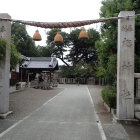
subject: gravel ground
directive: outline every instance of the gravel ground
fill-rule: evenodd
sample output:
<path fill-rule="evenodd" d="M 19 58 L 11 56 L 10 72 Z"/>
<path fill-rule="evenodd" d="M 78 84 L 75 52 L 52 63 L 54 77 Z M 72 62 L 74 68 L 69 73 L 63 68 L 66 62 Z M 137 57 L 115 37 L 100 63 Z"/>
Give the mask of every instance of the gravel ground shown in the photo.
<path fill-rule="evenodd" d="M 11 115 L 7 117 L 7 120 L 13 121 L 17 121 L 22 119 L 38 108 L 44 103 L 48 100 L 50 99 L 59 93 L 64 89 L 62 88 L 53 88 L 49 90 L 45 90 L 30 88 L 28 88 L 23 91 L 17 92 L 10 94 L 10 110 L 14 111 L 13 112 L 13 114 L 11 114 Z"/>

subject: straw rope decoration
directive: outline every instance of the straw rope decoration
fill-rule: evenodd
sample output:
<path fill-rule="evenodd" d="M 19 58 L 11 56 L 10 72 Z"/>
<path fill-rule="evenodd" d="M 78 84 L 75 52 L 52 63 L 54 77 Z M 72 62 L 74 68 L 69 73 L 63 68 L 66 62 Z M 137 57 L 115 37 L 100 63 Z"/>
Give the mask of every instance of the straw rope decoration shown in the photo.
<path fill-rule="evenodd" d="M 78 27 L 86 25 L 89 25 L 95 23 L 104 22 L 110 20 L 124 19 L 132 17 L 135 17 L 133 16 L 127 16 L 125 17 L 117 17 L 103 18 L 92 20 L 79 21 L 67 22 L 43 22 L 29 21 L 19 20 L 4 18 L 0 18 L 0 21 L 7 21 L 21 23 L 27 25 L 39 27 L 44 28 L 65 28 L 74 27 Z M 140 16 L 140 14 L 136 14 L 135 16 Z"/>

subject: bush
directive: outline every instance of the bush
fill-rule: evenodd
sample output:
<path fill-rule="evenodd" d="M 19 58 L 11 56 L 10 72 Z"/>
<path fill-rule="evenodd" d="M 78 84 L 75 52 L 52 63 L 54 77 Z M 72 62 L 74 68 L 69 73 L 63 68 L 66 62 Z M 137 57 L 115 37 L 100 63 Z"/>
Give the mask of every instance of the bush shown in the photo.
<path fill-rule="evenodd" d="M 101 93 L 103 99 L 106 104 L 111 108 L 116 108 L 116 89 L 114 88 L 104 88 Z"/>

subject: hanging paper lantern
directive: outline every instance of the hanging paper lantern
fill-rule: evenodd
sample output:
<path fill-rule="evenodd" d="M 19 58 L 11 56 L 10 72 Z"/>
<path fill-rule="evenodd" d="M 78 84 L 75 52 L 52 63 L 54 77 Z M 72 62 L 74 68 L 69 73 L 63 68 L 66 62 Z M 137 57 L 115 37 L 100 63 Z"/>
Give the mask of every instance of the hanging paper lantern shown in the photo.
<path fill-rule="evenodd" d="M 88 34 L 85 29 L 82 29 L 79 35 L 78 39 L 85 40 L 89 39 Z"/>
<path fill-rule="evenodd" d="M 42 39 L 40 34 L 38 30 L 36 30 L 36 32 L 34 34 L 32 39 L 35 41 L 41 41 Z"/>
<path fill-rule="evenodd" d="M 61 32 L 57 32 L 57 33 L 54 38 L 54 41 L 53 42 L 57 44 L 63 43 L 63 38 L 61 34 L 59 33 Z"/>

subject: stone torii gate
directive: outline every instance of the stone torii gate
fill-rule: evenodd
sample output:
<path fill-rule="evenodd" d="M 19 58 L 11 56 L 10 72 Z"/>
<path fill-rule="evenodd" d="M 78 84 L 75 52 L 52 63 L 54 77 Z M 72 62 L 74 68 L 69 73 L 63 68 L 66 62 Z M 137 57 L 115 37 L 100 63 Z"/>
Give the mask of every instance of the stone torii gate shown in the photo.
<path fill-rule="evenodd" d="M 127 17 L 128 15 L 128 18 L 124 18 L 118 19 L 118 48 L 117 69 L 117 113 L 116 115 L 118 119 L 134 119 L 134 40 L 135 24 L 135 20 L 134 15 L 135 17 L 135 12 L 131 11 L 124 11 L 120 12 L 119 17 Z M 6 53 L 6 57 L 2 60 L 0 60 L 0 113 L 1 115 L 6 114 L 8 114 L 9 110 L 9 83 L 10 63 L 10 51 L 7 46 Z M 5 29 L 1 32 L 0 33 L 0 37 L 10 42 L 11 32 L 11 24 L 8 20 L 6 21 L 2 21 L 1 19 L 0 24 L 0 29 Z M 0 18 L 9 18 L 10 20 L 10 16 L 7 14 L 0 14 Z M 102 20 L 97 20 L 95 21 L 103 22 L 103 18 Z M 22 22 L 20 23 L 26 24 L 26 22 Z M 118 18 L 113 18 L 116 19 Z"/>

